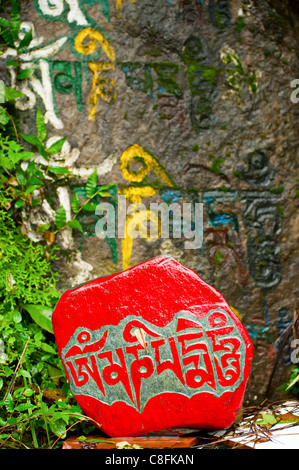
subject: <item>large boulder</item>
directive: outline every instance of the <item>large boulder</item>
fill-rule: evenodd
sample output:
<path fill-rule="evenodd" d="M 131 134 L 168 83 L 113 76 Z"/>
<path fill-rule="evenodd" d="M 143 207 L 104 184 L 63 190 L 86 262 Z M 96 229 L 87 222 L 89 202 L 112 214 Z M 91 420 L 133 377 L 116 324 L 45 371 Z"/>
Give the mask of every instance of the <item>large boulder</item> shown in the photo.
<path fill-rule="evenodd" d="M 161 256 L 138 265 L 123 272 L 97 279 L 63 294 L 53 314 L 52 321 L 58 348 L 71 388 L 84 412 L 102 426 L 102 430 L 110 436 L 134 436 L 176 427 L 184 427 L 206 429 L 224 429 L 232 425 L 241 406 L 253 356 L 252 343 L 245 328 L 219 292 L 201 279 L 195 272 L 169 257 Z"/>

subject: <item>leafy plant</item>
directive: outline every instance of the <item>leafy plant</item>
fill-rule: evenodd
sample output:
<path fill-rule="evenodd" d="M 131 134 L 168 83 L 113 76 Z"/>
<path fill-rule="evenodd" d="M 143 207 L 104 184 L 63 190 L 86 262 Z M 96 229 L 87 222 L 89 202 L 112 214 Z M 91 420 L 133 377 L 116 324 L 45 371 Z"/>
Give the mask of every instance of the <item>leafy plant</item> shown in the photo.
<path fill-rule="evenodd" d="M 37 149 L 42 156 L 48 161 L 50 156 L 56 153 L 60 152 L 66 139 L 67 138 L 62 138 L 55 142 L 48 148 L 46 148 L 45 141 L 47 134 L 44 118 L 43 114 L 41 112 L 39 107 L 37 105 L 36 120 L 36 125 L 37 135 L 27 134 L 21 134 L 24 140 L 30 144 L 37 147 Z M 62 168 L 62 174 L 69 171 L 60 167 L 51 167 L 48 169 L 54 173 L 59 174 L 58 168 Z"/>
<path fill-rule="evenodd" d="M 94 171 L 86 183 L 86 200 L 82 201 L 77 194 L 73 195 L 71 206 L 73 211 L 72 220 L 67 220 L 65 209 L 60 205 L 53 191 L 56 185 L 70 184 L 71 170 L 51 163 L 54 154 L 61 152 L 65 138 L 56 141 L 48 148 L 46 144 L 47 130 L 43 114 L 37 105 L 35 134 L 25 134 L 19 131 L 17 123 L 17 114 L 14 106 L 15 100 L 26 95 L 13 88 L 9 88 L 0 81 L 1 102 L 0 107 L 0 321 L 0 447 L 56 447 L 60 439 L 64 439 L 69 429 L 79 428 L 80 432 L 87 434 L 94 429 L 95 423 L 83 414 L 71 393 L 56 346 L 52 328 L 51 314 L 61 294 L 57 289 L 58 274 L 53 270 L 53 264 L 57 259 L 61 249 L 55 243 L 57 234 L 67 227 L 82 231 L 81 224 L 76 218 L 82 209 L 92 205 L 96 196 L 110 197 L 109 185 L 98 188 L 97 175 Z M 32 40 L 32 31 L 27 32 L 20 41 L 20 0 L 11 0 L 6 11 L 10 16 L 0 19 L 1 51 L 8 47 L 15 49 L 17 57 L 5 65 L 17 67 L 16 80 L 23 80 L 33 72 L 32 68 L 23 69 L 18 56 L 26 51 Z M 26 217 L 35 207 L 42 206 L 45 200 L 51 200 L 51 206 L 55 212 L 55 219 L 48 222 L 31 226 L 26 222 Z M 33 242 L 31 235 L 40 236 L 40 242 Z M 39 156 L 38 163 L 35 158 L 35 151 Z M 24 145 L 31 147 L 26 151 Z"/>
<path fill-rule="evenodd" d="M 67 185 L 71 183 L 70 178 L 72 177 L 71 170 L 63 166 L 52 166 L 48 164 L 51 156 L 60 152 L 65 141 L 65 137 L 54 142 L 48 149 L 45 142 L 47 134 L 44 118 L 39 108 L 37 106 L 36 121 L 36 135 L 28 134 L 21 134 L 25 141 L 37 149 L 39 153 L 46 160 L 45 164 L 41 163 L 36 168 L 34 161 L 30 162 L 33 177 L 30 181 L 32 185 L 26 191 L 26 193 L 34 191 L 37 189 L 43 189 L 43 193 L 49 179 L 52 180 L 54 187 L 56 183 L 61 184 L 61 181 Z M 111 184 L 98 187 L 97 179 L 98 180 L 97 172 L 95 169 L 87 180 L 85 191 L 86 197 L 84 202 L 75 191 L 72 197 L 71 206 L 73 213 L 72 218 L 68 221 L 65 208 L 60 205 L 56 210 L 54 224 L 48 223 L 39 225 L 36 229 L 37 233 L 43 234 L 46 241 L 50 246 L 54 241 L 56 236 L 59 232 L 67 227 L 83 232 L 83 228 L 77 217 L 82 210 L 94 212 L 97 207 L 96 196 L 112 198 L 108 190 L 116 184 Z M 39 201 L 35 201 L 35 204 L 41 204 L 45 194 L 40 194 Z M 39 182 L 37 177 L 42 177 Z"/>

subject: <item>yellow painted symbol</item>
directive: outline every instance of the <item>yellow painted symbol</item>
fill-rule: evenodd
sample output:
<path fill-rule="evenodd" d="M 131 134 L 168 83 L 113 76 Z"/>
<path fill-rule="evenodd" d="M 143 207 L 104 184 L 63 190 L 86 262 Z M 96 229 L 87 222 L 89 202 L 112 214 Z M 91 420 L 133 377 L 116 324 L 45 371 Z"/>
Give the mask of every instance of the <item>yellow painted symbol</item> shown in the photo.
<path fill-rule="evenodd" d="M 119 189 L 121 195 L 125 195 L 131 206 L 131 213 L 127 214 L 126 218 L 125 235 L 122 241 L 122 248 L 123 270 L 129 269 L 132 252 L 134 235 L 133 234 L 137 226 L 140 237 L 148 240 L 146 241 L 153 241 L 160 237 L 158 216 L 149 209 L 140 209 L 140 205 L 145 197 L 153 197 L 156 193 L 155 189 L 150 186 L 146 186 L 144 187 L 123 187 Z M 151 224 L 151 233 L 148 235 L 147 224 L 149 220 Z"/>
<path fill-rule="evenodd" d="M 130 265 L 130 261 L 133 247 L 134 232 L 137 225 L 140 237 L 145 239 L 150 242 L 158 239 L 160 235 L 160 231 L 158 215 L 149 209 L 139 209 L 143 199 L 154 196 L 157 191 L 151 186 L 129 186 L 120 188 L 120 194 L 125 195 L 131 206 L 131 212 L 127 214 L 125 232 L 122 242 L 122 248 L 123 270 L 128 269 Z M 174 186 L 174 183 L 163 167 L 152 154 L 138 145 L 134 144 L 125 150 L 122 155 L 120 161 L 120 169 L 125 180 L 131 183 L 141 183 L 151 170 L 153 170 L 165 186 Z M 140 168 L 135 171 L 131 168 L 133 163 L 141 164 Z M 150 233 L 148 233 L 148 222 L 150 222 Z"/>
<path fill-rule="evenodd" d="M 100 99 L 108 103 L 116 98 L 116 85 L 113 79 L 101 76 L 103 72 L 111 71 L 115 70 L 115 62 L 116 58 L 114 49 L 106 38 L 96 29 L 88 27 L 80 31 L 76 36 L 74 44 L 77 51 L 85 55 L 90 55 L 95 52 L 98 46 L 102 48 L 109 60 L 109 62 L 98 61 L 100 62 L 91 61 L 89 64 L 89 68 L 92 74 L 92 83 L 89 98 L 89 119 L 94 121 L 97 110 L 97 101 Z"/>
<path fill-rule="evenodd" d="M 125 150 L 122 155 L 120 161 L 120 168 L 123 176 L 127 181 L 137 183 L 135 182 L 141 183 L 148 174 L 150 169 L 154 170 L 156 174 L 162 182 L 167 186 L 173 186 L 174 183 L 163 167 L 154 156 L 144 149 L 138 145 L 134 144 Z M 138 171 L 131 171 L 130 165 L 133 161 L 141 163 L 141 166 Z"/>

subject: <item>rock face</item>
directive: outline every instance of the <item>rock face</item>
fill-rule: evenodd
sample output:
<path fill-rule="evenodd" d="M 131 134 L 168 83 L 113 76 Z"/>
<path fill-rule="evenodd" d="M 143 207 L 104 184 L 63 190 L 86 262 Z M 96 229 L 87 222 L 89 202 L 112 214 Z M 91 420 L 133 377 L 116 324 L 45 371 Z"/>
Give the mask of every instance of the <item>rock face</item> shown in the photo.
<path fill-rule="evenodd" d="M 29 98 L 17 102 L 22 133 L 35 132 L 35 113 L 38 104 L 46 119 L 49 144 L 60 137 L 67 137 L 62 153 L 45 163 L 52 167 L 62 166 L 71 172 L 51 185 L 51 192 L 47 199 L 23 216 L 29 235 L 42 239 L 44 234 L 35 232 L 38 225 L 49 223 L 54 232 L 55 211 L 63 205 L 69 221 L 73 216 L 71 201 L 75 193 L 85 202 L 87 177 L 97 168 L 98 186 L 114 184 L 109 190 L 114 207 L 110 207 L 109 220 L 118 223 L 117 196 L 126 196 L 128 204 L 144 203 L 141 215 L 126 213 L 125 223 L 144 222 L 151 213 L 155 229 L 159 220 L 150 207 L 151 203 L 179 204 L 183 221 L 183 203 L 203 203 L 203 242 L 200 248 L 186 248 L 183 230 L 180 237 L 174 236 L 175 226 L 171 224 L 168 237 L 156 230 L 156 236 L 122 237 L 116 232 L 110 237 L 100 238 L 97 228 L 102 216 L 94 210 L 82 209 L 77 217 L 84 232 L 68 227 L 56 237 L 64 256 L 56 267 L 62 275 L 60 286 L 62 292 L 90 280 L 116 273 L 160 255 L 171 255 L 223 294 L 229 305 L 237 311 L 254 344 L 253 371 L 246 392 L 246 404 L 257 404 L 263 399 L 277 359 L 270 399 L 282 398 L 276 388 L 288 379 L 292 353 L 291 340 L 278 339 L 292 320 L 298 294 L 298 244 L 299 240 L 298 191 L 298 121 L 299 111 L 298 10 L 296 1 L 256 0 L 54 0 L 22 0 L 22 32 L 33 27 L 33 40 L 28 51 L 23 52 L 19 58 L 20 67 L 35 69 L 25 80 L 15 80 L 20 70 L 11 64 L 0 77 L 6 84 L 15 83 Z M 7 51 L 0 58 L 2 64 L 15 58 Z M 94 205 L 110 201 L 97 195 Z M 282 344 L 282 354 L 277 353 Z"/>
<path fill-rule="evenodd" d="M 124 272 L 95 280 L 63 294 L 53 314 L 53 327 L 60 355 L 73 392 L 84 412 L 103 426 L 102 430 L 110 436 L 135 436 L 176 427 L 187 427 L 205 429 L 223 429 L 231 426 L 242 404 L 253 355 L 253 346 L 246 330 L 219 292 L 207 284 L 194 272 L 169 257 L 158 257 L 131 268 Z"/>

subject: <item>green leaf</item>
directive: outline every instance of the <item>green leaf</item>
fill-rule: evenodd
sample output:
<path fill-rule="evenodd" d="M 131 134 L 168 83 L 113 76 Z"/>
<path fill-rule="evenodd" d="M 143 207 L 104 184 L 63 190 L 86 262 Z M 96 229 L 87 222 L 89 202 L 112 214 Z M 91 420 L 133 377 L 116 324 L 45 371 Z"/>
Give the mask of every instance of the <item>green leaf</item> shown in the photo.
<path fill-rule="evenodd" d="M 69 408 L 69 404 L 65 402 L 61 401 L 54 400 L 58 408 L 63 409 L 67 409 Z M 57 378 L 61 377 L 61 373 L 55 367 L 56 372 L 54 373 L 56 378 Z M 49 369 L 52 367 L 50 366 L 47 368 Z M 51 372 L 51 378 L 53 377 Z M 49 371 L 50 373 L 50 370 Z"/>
<path fill-rule="evenodd" d="M 73 229 L 77 229 L 81 231 L 83 234 L 83 229 L 79 221 L 77 220 L 73 220 L 68 222 L 68 226 L 72 228 Z"/>
<path fill-rule="evenodd" d="M 26 95 L 18 90 L 13 88 L 9 88 L 5 87 L 5 101 L 12 101 L 18 98 L 26 96 Z"/>
<path fill-rule="evenodd" d="M 4 168 L 9 170 L 13 168 L 14 166 L 13 162 L 8 158 L 6 157 L 0 156 L 0 167 Z"/>
<path fill-rule="evenodd" d="M 5 399 L 4 401 L 3 399 L 3 403 L 8 413 L 9 411 L 10 413 L 14 411 L 13 397 L 12 396 L 10 393 L 8 393 Z"/>
<path fill-rule="evenodd" d="M 31 144 L 32 145 L 36 146 L 40 154 L 47 160 L 49 160 L 47 151 L 42 141 L 37 137 L 33 135 L 29 134 L 22 134 L 21 132 L 21 135 L 25 141 Z"/>
<path fill-rule="evenodd" d="M 14 48 L 14 41 L 13 36 L 8 26 L 4 29 L 1 30 L 1 35 L 7 44 L 13 48 Z"/>
<path fill-rule="evenodd" d="M 12 66 L 17 67 L 20 65 L 16 60 L 11 60 L 7 62 L 6 66 L 8 67 Z"/>
<path fill-rule="evenodd" d="M 17 310 L 14 310 L 12 313 L 12 318 L 15 324 L 16 323 L 20 323 L 22 321 L 22 317 L 21 313 Z"/>
<path fill-rule="evenodd" d="M 20 42 L 20 43 L 17 49 L 18 53 L 22 53 L 26 51 L 32 39 L 32 30 L 28 31 Z"/>
<path fill-rule="evenodd" d="M 296 384 L 299 380 L 299 373 L 292 381 L 288 386 L 286 389 L 286 391 L 288 390 Z"/>
<path fill-rule="evenodd" d="M 24 140 L 32 145 L 38 146 L 40 143 L 39 139 L 35 136 L 30 134 L 22 134 L 21 132 L 21 135 Z"/>
<path fill-rule="evenodd" d="M 29 177 L 32 177 L 37 171 L 37 169 L 35 167 L 35 162 L 33 161 L 31 161 L 28 166 L 26 171 Z"/>
<path fill-rule="evenodd" d="M 116 186 L 116 183 L 114 183 L 110 184 L 104 185 L 99 188 L 99 191 L 104 191 L 111 188 Z"/>
<path fill-rule="evenodd" d="M 31 185 L 40 185 L 41 183 L 41 181 L 37 178 L 39 177 L 33 176 L 28 180 L 28 184 Z"/>
<path fill-rule="evenodd" d="M 24 194 L 26 195 L 24 196 L 26 196 L 31 193 L 35 190 L 39 188 L 41 184 L 42 183 L 38 184 L 29 185 Z"/>
<path fill-rule="evenodd" d="M 18 80 L 22 80 L 28 77 L 33 73 L 34 69 L 35 68 L 27 68 L 22 70 L 17 74 L 16 79 Z"/>
<path fill-rule="evenodd" d="M 52 173 L 59 174 L 57 175 L 62 174 L 69 174 L 70 172 L 67 168 L 61 167 L 50 167 L 48 168 Z"/>
<path fill-rule="evenodd" d="M 92 197 L 96 191 L 97 183 L 97 170 L 95 170 L 89 177 L 86 184 L 86 195 L 88 199 L 92 198 Z"/>
<path fill-rule="evenodd" d="M 26 370 L 25 369 L 21 369 L 20 371 L 20 375 L 27 378 L 31 378 L 31 374 Z"/>
<path fill-rule="evenodd" d="M 258 424 L 262 424 L 270 426 L 275 425 L 277 422 L 277 420 L 273 414 L 269 413 L 263 413 L 262 411 L 262 419 L 257 421 Z"/>
<path fill-rule="evenodd" d="M 49 229 L 51 225 L 49 224 L 44 224 L 42 225 L 41 225 L 37 227 L 37 231 L 38 233 L 42 233 L 48 230 L 49 230 Z"/>
<path fill-rule="evenodd" d="M 5 365 L 4 370 L 5 377 L 9 377 L 10 376 L 13 374 L 13 369 L 7 366 L 6 367 Z"/>
<path fill-rule="evenodd" d="M 34 156 L 34 152 L 24 151 L 19 153 L 20 159 L 23 159 L 21 160 L 25 161 L 33 157 Z"/>
<path fill-rule="evenodd" d="M 56 213 L 55 218 L 55 222 L 56 226 L 59 230 L 63 228 L 65 226 L 66 222 L 66 212 L 63 206 L 60 206 Z"/>
<path fill-rule="evenodd" d="M 33 320 L 41 327 L 47 331 L 53 334 L 53 330 L 51 318 L 53 309 L 49 307 L 41 305 L 26 304 L 25 303 L 24 308 L 30 315 Z"/>
<path fill-rule="evenodd" d="M 13 0 L 12 4 L 12 8 L 10 18 L 10 23 L 12 35 L 14 40 L 17 40 L 21 22 L 20 15 L 20 0 Z"/>
<path fill-rule="evenodd" d="M 39 137 L 42 142 L 44 141 L 47 135 L 47 134 L 44 117 L 39 107 L 37 105 L 36 120 L 36 126 L 37 132 Z"/>
<path fill-rule="evenodd" d="M 51 419 L 50 424 L 51 431 L 58 437 L 62 439 L 64 439 L 66 436 L 66 426 L 65 422 L 61 419 L 55 419 L 57 420 Z"/>
<path fill-rule="evenodd" d="M 41 201 L 37 200 L 33 198 L 32 197 L 31 203 L 33 207 L 40 205 L 41 205 Z"/>
<path fill-rule="evenodd" d="M 6 19 L 1 17 L 0 20 L 0 26 L 6 27 L 6 28 L 10 27 L 10 23 L 9 20 Z"/>
<path fill-rule="evenodd" d="M 47 152 L 51 155 L 56 153 L 60 151 L 62 151 L 61 150 L 66 139 L 66 137 L 63 138 L 58 140 L 51 145 L 47 150 Z"/>
<path fill-rule="evenodd" d="M 1 105 L 0 108 L 0 124 L 4 126 L 9 122 L 10 118 L 5 110 Z"/>
<path fill-rule="evenodd" d="M 38 141 L 37 147 L 40 154 L 48 161 L 49 161 L 48 153 L 44 144 L 39 140 Z"/>
<path fill-rule="evenodd" d="M 20 209 L 18 208 L 22 208 L 24 204 L 24 200 L 22 199 L 18 199 L 20 200 L 17 200 L 15 204 L 15 208 Z"/>
<path fill-rule="evenodd" d="M 40 347 L 41 347 L 42 350 L 48 353 L 55 354 L 56 354 L 56 352 L 54 348 L 48 344 L 43 342 L 42 342 Z"/>
<path fill-rule="evenodd" d="M 20 71 L 16 77 L 17 80 L 25 80 L 25 78 L 28 78 L 34 71 L 34 70 L 31 66 L 31 68 L 24 69 Z"/>
<path fill-rule="evenodd" d="M 112 197 L 110 193 L 106 191 L 98 191 L 97 194 L 99 194 L 100 197 Z"/>
<path fill-rule="evenodd" d="M 77 213 L 79 211 L 80 207 L 80 203 L 79 196 L 77 192 L 74 192 L 74 193 L 71 200 L 71 207 L 74 213 Z"/>
<path fill-rule="evenodd" d="M 55 412 L 51 415 L 55 417 L 55 415 L 59 416 L 66 424 L 69 424 L 70 417 L 67 413 L 61 412 Z"/>
<path fill-rule="evenodd" d="M 90 202 L 85 204 L 81 207 L 85 210 L 90 212 L 94 212 L 98 206 L 98 204 L 96 203 Z"/>
<path fill-rule="evenodd" d="M 31 411 L 36 408 L 36 406 L 32 404 L 28 403 L 22 403 L 18 405 L 17 405 L 15 409 L 17 411 L 29 411 L 29 410 Z"/>

